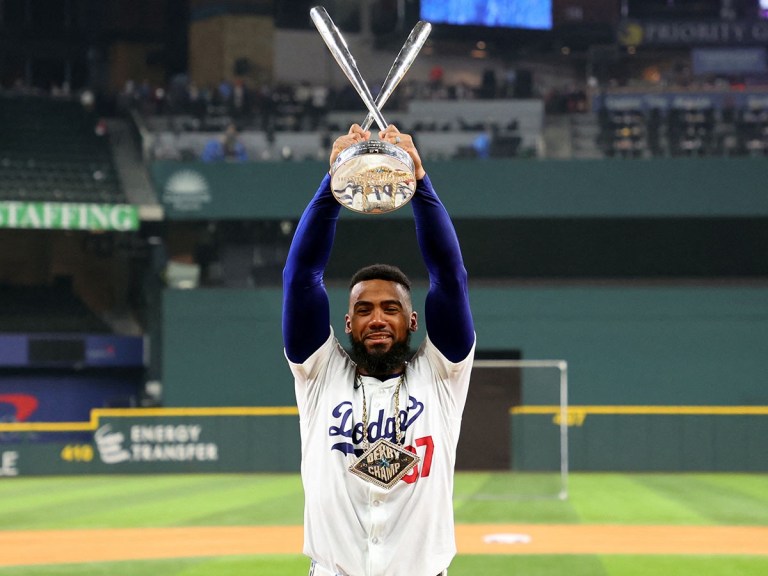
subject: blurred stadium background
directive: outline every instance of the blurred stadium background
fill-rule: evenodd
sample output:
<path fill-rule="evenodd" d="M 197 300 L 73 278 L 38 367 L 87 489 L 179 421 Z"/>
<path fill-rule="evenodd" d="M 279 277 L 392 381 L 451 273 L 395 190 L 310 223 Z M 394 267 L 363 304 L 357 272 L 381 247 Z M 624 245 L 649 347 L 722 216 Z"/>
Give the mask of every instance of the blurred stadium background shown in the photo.
<path fill-rule="evenodd" d="M 298 429 L 292 384 L 280 343 L 281 269 L 296 222 L 327 168 L 327 149 L 333 139 L 366 112 L 309 20 L 309 8 L 321 3 L 335 19 L 374 94 L 411 28 L 420 17 L 434 22 L 431 38 L 383 111 L 388 120 L 414 135 L 432 180 L 455 220 L 470 275 L 480 360 L 546 360 L 568 366 L 568 405 L 559 395 L 559 373 L 534 375 L 526 369 L 479 370 L 474 375 L 459 452 L 458 470 L 553 476 L 550 495 L 561 491 L 561 453 L 570 472 L 749 473 L 750 482 L 765 482 L 768 396 L 764 358 L 768 352 L 768 63 L 768 8 L 762 0 L 558 0 L 535 2 L 474 3 L 489 10 L 441 12 L 450 3 L 425 0 L 69 0 L 3 0 L 0 4 L 0 476 L 3 482 L 30 476 L 189 473 L 296 473 L 299 465 Z M 340 333 L 348 276 L 362 264 L 380 260 L 397 262 L 415 281 L 418 302 L 427 284 L 407 209 L 374 219 L 344 213 L 326 278 Z M 733 522 L 765 525 L 764 517 Z"/>

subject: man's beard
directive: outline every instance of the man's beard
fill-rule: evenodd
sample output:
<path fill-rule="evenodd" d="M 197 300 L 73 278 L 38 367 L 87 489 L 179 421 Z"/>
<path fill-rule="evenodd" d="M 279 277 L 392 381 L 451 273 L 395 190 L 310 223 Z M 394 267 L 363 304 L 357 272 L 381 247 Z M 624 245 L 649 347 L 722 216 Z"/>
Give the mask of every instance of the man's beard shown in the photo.
<path fill-rule="evenodd" d="M 369 352 L 362 341 L 354 338 L 350 333 L 349 338 L 352 349 L 350 354 L 361 372 L 371 376 L 380 377 L 385 377 L 399 372 L 413 355 L 410 345 L 410 332 L 403 341 L 396 342 L 385 352 Z"/>

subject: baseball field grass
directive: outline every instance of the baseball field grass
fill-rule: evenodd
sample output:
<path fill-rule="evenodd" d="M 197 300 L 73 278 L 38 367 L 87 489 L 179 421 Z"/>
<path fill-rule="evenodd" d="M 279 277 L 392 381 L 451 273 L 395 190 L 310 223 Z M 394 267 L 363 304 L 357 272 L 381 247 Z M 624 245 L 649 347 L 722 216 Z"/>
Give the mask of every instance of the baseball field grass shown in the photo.
<path fill-rule="evenodd" d="M 763 576 L 768 573 L 768 474 L 651 474 L 571 473 L 568 499 L 516 497 L 508 490 L 512 482 L 541 483 L 541 477 L 462 472 L 456 476 L 455 505 L 459 552 L 450 569 L 450 576 L 560 576 Z M 291 474 L 178 475 L 2 478 L 0 482 L 0 574 L 11 576 L 223 576 L 304 576 L 309 564 L 299 551 L 303 501 L 299 476 Z M 179 540 L 178 552 L 166 540 Z M 220 552 L 213 546 L 218 539 L 223 543 Z"/>

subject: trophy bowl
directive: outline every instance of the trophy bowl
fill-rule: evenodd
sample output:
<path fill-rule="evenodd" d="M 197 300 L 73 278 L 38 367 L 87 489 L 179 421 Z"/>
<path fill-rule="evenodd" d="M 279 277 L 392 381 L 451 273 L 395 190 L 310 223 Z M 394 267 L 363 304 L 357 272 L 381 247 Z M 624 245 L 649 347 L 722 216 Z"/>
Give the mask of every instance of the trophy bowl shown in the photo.
<path fill-rule="evenodd" d="M 376 140 L 368 140 L 354 145 L 342 151 L 336 159 L 330 171 L 332 192 L 339 203 L 353 211 L 366 214 L 378 214 L 390 212 L 403 206 L 412 198 L 416 187 L 413 161 L 409 154 L 397 146 Z"/>
<path fill-rule="evenodd" d="M 377 214 L 390 212 L 404 206 L 412 197 L 416 189 L 415 168 L 412 158 L 405 150 L 387 142 L 369 140 L 352 146 L 342 151 L 331 166 L 331 187 L 335 198 L 343 206 L 358 213 Z M 317 6 L 310 9 L 310 16 L 331 53 L 367 107 L 369 113 L 362 125 L 363 130 L 368 130 L 374 120 L 383 132 L 388 125 L 380 110 L 413 62 L 417 54 L 429 35 L 432 25 L 420 20 L 411 32 L 390 70 L 375 101 L 361 75 L 344 39 L 324 8 Z"/>

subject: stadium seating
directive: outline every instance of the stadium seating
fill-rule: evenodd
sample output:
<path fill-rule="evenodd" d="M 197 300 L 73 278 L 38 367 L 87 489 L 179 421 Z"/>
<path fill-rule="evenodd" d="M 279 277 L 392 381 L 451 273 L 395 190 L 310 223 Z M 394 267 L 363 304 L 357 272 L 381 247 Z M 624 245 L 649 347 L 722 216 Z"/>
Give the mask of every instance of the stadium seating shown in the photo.
<path fill-rule="evenodd" d="M 711 107 L 697 108 L 673 108 L 663 112 L 659 110 L 626 109 L 614 110 L 603 108 L 598 111 L 599 126 L 598 145 L 606 157 L 713 156 L 760 156 L 768 154 L 768 109 L 761 107 L 717 110 Z"/>
<path fill-rule="evenodd" d="M 3 96 L 0 100 L 0 131 L 4 135 L 0 142 L 0 201 L 122 203 L 125 199 L 111 155 L 108 134 L 98 130 L 99 125 L 97 117 L 77 101 L 44 97 L 16 96 Z"/>

